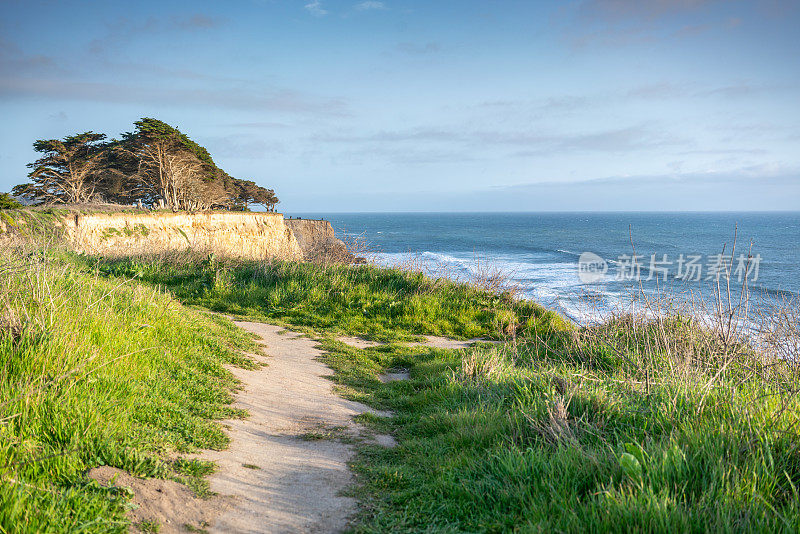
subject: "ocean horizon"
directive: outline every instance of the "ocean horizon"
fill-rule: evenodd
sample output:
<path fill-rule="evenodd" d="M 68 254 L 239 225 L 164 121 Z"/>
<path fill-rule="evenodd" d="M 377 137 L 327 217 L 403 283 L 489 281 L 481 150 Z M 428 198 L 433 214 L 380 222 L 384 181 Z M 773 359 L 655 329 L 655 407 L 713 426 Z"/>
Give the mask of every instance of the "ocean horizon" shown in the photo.
<path fill-rule="evenodd" d="M 768 305 L 800 297 L 800 212 L 597 212 L 386 212 L 289 214 L 295 217 L 327 219 L 344 240 L 359 240 L 370 254 L 372 261 L 386 266 L 413 264 L 429 273 L 468 281 L 488 272 L 500 272 L 526 297 L 556 310 L 581 324 L 627 308 L 633 294 L 670 295 L 684 299 L 711 299 L 718 273 L 724 272 L 726 265 L 730 274 L 732 290 L 736 295 L 745 277 L 753 300 Z M 583 254 L 598 258 L 607 270 L 597 276 L 584 276 L 578 269 Z M 731 255 L 735 236 L 737 246 Z"/>

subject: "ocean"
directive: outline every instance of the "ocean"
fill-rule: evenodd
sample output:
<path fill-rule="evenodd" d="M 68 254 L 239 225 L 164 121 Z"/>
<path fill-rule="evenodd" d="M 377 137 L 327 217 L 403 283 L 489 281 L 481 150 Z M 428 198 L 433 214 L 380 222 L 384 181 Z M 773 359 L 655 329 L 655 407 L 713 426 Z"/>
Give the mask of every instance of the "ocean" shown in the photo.
<path fill-rule="evenodd" d="M 412 261 L 432 273 L 446 272 L 448 276 L 468 279 L 488 270 L 499 270 L 528 297 L 582 324 L 625 307 L 632 292 L 672 294 L 684 299 L 710 297 L 719 273 L 729 272 L 734 294 L 746 278 L 751 293 L 769 301 L 800 297 L 800 212 L 756 213 L 597 213 L 303 213 L 303 217 L 329 219 L 338 235 L 350 240 L 357 237 L 366 244 L 373 262 L 388 265 Z M 737 245 L 731 258 L 735 235 Z"/>

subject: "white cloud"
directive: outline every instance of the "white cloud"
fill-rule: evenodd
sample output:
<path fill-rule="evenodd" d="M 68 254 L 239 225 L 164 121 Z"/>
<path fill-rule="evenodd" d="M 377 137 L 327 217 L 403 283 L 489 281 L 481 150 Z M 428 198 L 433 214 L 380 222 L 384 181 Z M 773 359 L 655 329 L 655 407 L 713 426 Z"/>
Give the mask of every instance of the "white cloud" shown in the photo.
<path fill-rule="evenodd" d="M 359 3 L 354 6 L 356 10 L 379 10 L 386 9 L 384 2 L 380 1 L 368 0 Z"/>
<path fill-rule="evenodd" d="M 304 5 L 304 8 L 312 15 L 317 17 L 321 17 L 327 15 L 328 11 L 323 8 L 320 0 L 314 0 Z"/>

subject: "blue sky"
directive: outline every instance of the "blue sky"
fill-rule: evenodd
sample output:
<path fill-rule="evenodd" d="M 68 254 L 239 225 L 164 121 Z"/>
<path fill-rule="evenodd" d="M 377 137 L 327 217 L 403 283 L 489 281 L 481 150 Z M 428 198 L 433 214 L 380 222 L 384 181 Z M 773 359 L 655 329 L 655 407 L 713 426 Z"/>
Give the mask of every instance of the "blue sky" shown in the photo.
<path fill-rule="evenodd" d="M 31 142 L 91 130 L 118 136 L 140 117 L 152 116 L 177 126 L 210 150 L 218 165 L 235 176 L 275 188 L 287 213 L 308 211 L 731 210 L 800 209 L 800 2 L 793 0 L 728 1 L 720 0 L 431 1 L 233 0 L 224 2 L 0 0 L 0 192 L 26 180 L 26 164 L 35 158 Z"/>

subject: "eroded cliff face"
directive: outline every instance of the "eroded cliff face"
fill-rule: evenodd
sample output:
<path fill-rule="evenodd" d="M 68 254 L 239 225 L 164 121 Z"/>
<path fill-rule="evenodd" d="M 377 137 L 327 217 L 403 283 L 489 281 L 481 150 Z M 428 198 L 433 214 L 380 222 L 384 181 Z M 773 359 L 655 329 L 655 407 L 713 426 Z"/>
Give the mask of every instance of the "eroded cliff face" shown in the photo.
<path fill-rule="evenodd" d="M 333 229 L 329 221 L 324 220 L 306 219 L 285 219 L 284 222 L 288 228 L 292 231 L 302 251 L 310 250 L 316 247 L 321 246 L 335 238 Z"/>
<path fill-rule="evenodd" d="M 120 255 L 188 250 L 247 259 L 259 259 L 276 258 L 297 260 L 302 258 L 302 252 L 292 232 L 284 223 L 283 215 L 276 213 L 242 213 L 238 212 L 204 213 L 111 213 L 71 214 L 64 219 L 64 227 L 66 236 L 76 250 L 89 254 Z"/>
<path fill-rule="evenodd" d="M 347 263 L 357 263 L 359 259 L 350 252 L 344 242 L 335 237 L 333 229 L 329 221 L 309 219 L 285 219 L 285 224 L 293 233 L 306 260 L 317 261 L 333 261 Z"/>

